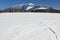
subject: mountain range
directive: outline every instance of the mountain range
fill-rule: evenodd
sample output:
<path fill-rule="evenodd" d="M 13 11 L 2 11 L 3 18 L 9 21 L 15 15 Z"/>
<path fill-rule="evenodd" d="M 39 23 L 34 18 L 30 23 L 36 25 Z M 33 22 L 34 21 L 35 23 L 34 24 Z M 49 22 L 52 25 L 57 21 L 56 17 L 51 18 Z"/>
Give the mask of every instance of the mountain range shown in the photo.
<path fill-rule="evenodd" d="M 32 3 L 28 3 L 30 4 L 21 4 L 10 7 L 0 11 L 1 12 L 56 12 L 60 13 L 60 10 L 55 9 L 51 7 L 48 8 L 43 5 L 36 5 Z"/>

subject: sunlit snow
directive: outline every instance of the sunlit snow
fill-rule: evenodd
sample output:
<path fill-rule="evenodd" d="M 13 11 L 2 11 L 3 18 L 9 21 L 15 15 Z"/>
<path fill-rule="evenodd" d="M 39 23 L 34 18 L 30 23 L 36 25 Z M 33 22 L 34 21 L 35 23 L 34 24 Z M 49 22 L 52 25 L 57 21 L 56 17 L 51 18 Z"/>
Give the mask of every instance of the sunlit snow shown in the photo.
<path fill-rule="evenodd" d="M 55 12 L 55 14 L 51 13 L 45 13 L 47 14 L 43 13 L 8 13 L 10 14 L 6 13 L 2 13 L 1 15 L 0 13 L 0 40 L 60 40 L 60 30 L 59 32 L 60 28 L 60 14 L 56 14 Z"/>

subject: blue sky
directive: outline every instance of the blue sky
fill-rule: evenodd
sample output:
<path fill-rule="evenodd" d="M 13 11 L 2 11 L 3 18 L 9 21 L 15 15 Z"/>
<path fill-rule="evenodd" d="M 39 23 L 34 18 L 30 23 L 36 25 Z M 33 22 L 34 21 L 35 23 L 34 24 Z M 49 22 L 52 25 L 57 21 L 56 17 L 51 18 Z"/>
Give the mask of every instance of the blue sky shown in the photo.
<path fill-rule="evenodd" d="M 55 8 L 60 9 L 60 0 L 0 0 L 0 8 L 1 10 L 12 6 L 15 5 L 19 4 L 23 4 L 34 3 L 36 5 L 43 5 L 47 7 L 51 7 Z"/>

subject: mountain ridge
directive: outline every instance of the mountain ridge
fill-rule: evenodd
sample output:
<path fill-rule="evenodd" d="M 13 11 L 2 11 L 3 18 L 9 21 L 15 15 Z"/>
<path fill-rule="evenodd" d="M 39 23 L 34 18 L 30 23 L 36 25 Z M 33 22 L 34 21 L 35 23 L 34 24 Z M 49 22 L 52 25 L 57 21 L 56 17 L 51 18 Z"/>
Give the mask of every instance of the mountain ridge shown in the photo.
<path fill-rule="evenodd" d="M 4 12 L 55 12 L 60 13 L 60 10 L 55 9 L 51 7 L 48 8 L 43 5 L 36 5 L 32 3 L 28 3 L 30 4 L 21 4 L 13 6 L 9 8 L 7 8 L 1 11 Z"/>

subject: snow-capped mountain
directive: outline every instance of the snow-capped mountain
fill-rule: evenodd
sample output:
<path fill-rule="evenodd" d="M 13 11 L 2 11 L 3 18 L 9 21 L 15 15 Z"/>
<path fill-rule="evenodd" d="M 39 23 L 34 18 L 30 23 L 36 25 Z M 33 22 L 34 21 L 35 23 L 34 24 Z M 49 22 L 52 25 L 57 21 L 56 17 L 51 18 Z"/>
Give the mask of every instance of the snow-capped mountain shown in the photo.
<path fill-rule="evenodd" d="M 48 9 L 43 6 L 37 5 L 39 6 L 37 6 L 32 3 L 28 3 L 30 4 L 21 4 L 13 6 L 7 9 L 13 9 L 13 10 L 17 9 L 22 10 L 32 10 L 35 9 L 33 10 L 40 9 Z"/>
<path fill-rule="evenodd" d="M 26 10 L 32 10 L 35 9 L 33 10 L 42 9 L 48 9 L 44 6 L 37 5 L 39 6 L 37 6 L 32 3 L 28 3 L 30 4 L 21 4 L 13 6 L 10 8 L 15 9 Z"/>
<path fill-rule="evenodd" d="M 32 3 L 28 3 L 30 4 L 21 4 L 13 6 L 10 8 L 15 9 L 25 10 L 36 9 L 48 9 L 43 6 L 37 5 L 39 6 L 37 6 Z"/>
<path fill-rule="evenodd" d="M 34 7 L 35 5 L 32 3 L 28 3 L 30 4 L 21 4 L 10 7 L 12 9 L 17 9 L 24 10 L 28 10 Z"/>
<path fill-rule="evenodd" d="M 25 4 L 18 4 L 20 5 L 16 5 L 9 8 L 18 9 L 22 9 L 23 6 L 25 6 Z"/>
<path fill-rule="evenodd" d="M 45 6 L 41 5 L 39 5 L 41 6 L 35 9 L 47 9 Z"/>
<path fill-rule="evenodd" d="M 34 8 L 36 6 L 32 3 L 29 3 L 27 7 L 26 6 L 26 10 L 28 10 Z"/>
<path fill-rule="evenodd" d="M 28 3 L 30 4 L 21 4 L 13 6 L 7 9 L 16 9 L 25 10 L 29 10 L 35 7 L 36 6 L 32 3 Z"/>
<path fill-rule="evenodd" d="M 25 4 L 19 4 L 21 5 L 17 5 L 12 8 L 17 8 L 21 9 L 24 5 Z"/>
<path fill-rule="evenodd" d="M 35 5 L 32 3 L 28 3 L 30 4 L 21 4 L 13 6 L 4 10 L 1 11 L 4 12 L 56 12 L 60 13 L 60 10 L 57 10 L 51 7 L 48 8 L 43 5 Z"/>

